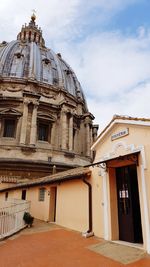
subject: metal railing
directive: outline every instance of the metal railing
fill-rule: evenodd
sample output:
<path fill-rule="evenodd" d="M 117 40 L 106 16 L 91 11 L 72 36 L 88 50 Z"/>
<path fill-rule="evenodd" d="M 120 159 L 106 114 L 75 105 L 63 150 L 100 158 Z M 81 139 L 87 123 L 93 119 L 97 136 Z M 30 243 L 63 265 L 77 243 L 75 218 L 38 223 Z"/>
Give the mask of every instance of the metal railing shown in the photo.
<path fill-rule="evenodd" d="M 0 202 L 0 239 L 11 235 L 15 233 L 25 227 L 25 223 L 23 219 L 24 213 L 25 212 L 29 212 L 30 208 L 30 203 L 29 201 L 13 199 L 12 200 L 8 200 L 6 201 Z"/>

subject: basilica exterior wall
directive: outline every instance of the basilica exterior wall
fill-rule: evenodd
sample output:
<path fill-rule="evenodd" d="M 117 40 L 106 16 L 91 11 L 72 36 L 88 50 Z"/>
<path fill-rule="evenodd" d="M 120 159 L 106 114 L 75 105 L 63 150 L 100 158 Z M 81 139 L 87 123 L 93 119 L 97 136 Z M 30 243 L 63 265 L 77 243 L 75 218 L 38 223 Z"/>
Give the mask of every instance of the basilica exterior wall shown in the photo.
<path fill-rule="evenodd" d="M 3 164 L 0 168 L 0 175 L 4 175 L 10 178 L 14 176 L 18 179 L 27 178 L 42 177 L 51 173 L 55 164 L 57 171 L 60 171 L 78 166 L 82 166 L 88 164 L 91 160 L 91 156 L 90 147 L 95 137 L 94 136 L 92 121 L 94 117 L 90 113 L 85 111 L 82 103 L 77 103 L 76 99 L 68 94 L 60 91 L 58 95 L 56 88 L 50 87 L 45 97 L 44 93 L 48 88 L 43 86 L 43 90 L 39 85 L 28 82 L 28 85 L 20 84 L 18 85 L 14 83 L 13 84 L 7 83 L 0 83 L 0 89 L 1 93 L 0 100 L 0 160 Z"/>

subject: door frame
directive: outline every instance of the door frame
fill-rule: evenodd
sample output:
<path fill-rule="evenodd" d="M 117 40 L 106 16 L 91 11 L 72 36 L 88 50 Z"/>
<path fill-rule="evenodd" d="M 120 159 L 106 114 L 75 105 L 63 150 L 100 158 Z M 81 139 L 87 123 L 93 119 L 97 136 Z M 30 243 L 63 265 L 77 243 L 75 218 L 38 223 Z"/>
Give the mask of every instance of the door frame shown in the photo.
<path fill-rule="evenodd" d="M 137 174 L 137 165 L 135 164 L 124 166 L 115 168 L 116 174 L 117 197 L 118 209 L 118 216 L 119 236 L 119 240 L 124 241 L 131 243 L 136 243 L 143 244 L 143 237 L 141 221 L 141 210 L 139 196 L 139 186 Z"/>
<path fill-rule="evenodd" d="M 49 221 L 52 222 L 56 222 L 56 215 L 57 199 L 57 186 L 51 186 L 50 189 L 50 198 L 49 202 L 50 200 L 49 213 Z"/>
<path fill-rule="evenodd" d="M 148 200 L 146 184 L 145 169 L 147 169 L 145 157 L 145 151 L 144 146 L 140 146 L 136 148 L 133 144 L 129 145 L 127 145 L 123 142 L 119 142 L 116 146 L 113 151 L 110 151 L 110 153 L 107 153 L 107 160 L 105 156 L 101 159 L 105 161 L 106 161 L 114 159 L 114 155 L 116 152 L 116 148 L 122 146 L 125 150 L 126 154 L 124 155 L 128 155 L 131 151 L 132 154 L 139 152 L 140 162 L 138 167 L 137 168 L 138 186 L 140 183 L 140 188 L 142 188 L 141 192 L 139 192 L 140 207 L 141 213 L 141 219 L 143 238 L 143 244 L 144 250 L 145 248 L 148 253 L 150 253 L 150 223 L 149 219 Z M 115 217 L 116 212 L 113 209 L 113 216 L 112 213 L 112 207 L 110 199 L 111 188 L 110 179 L 110 173 L 107 172 L 107 169 L 100 166 L 101 170 L 102 170 L 103 186 L 103 203 L 104 207 L 103 211 L 104 223 L 104 239 L 107 240 L 119 240 L 119 233 L 117 229 L 115 233 L 113 230 L 112 222 L 115 218 L 116 227 L 118 230 L 118 221 Z M 142 204 L 143 211 L 141 208 L 141 202 Z"/>

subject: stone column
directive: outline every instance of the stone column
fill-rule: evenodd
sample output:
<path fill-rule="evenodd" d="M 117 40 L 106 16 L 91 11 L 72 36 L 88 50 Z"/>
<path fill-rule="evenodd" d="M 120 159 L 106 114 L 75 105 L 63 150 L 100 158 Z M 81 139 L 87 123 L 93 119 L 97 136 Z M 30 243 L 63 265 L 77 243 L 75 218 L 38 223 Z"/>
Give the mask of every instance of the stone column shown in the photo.
<path fill-rule="evenodd" d="M 27 123 L 28 115 L 28 102 L 26 99 L 24 102 L 23 116 L 22 119 L 21 131 L 20 140 L 20 144 L 25 144 L 26 140 Z"/>
<path fill-rule="evenodd" d="M 91 146 L 93 143 L 93 138 L 92 125 L 90 125 L 90 155 L 92 158 L 92 154 L 93 154 L 91 150 Z"/>
<path fill-rule="evenodd" d="M 67 135 L 67 113 L 63 111 L 61 115 L 61 121 L 62 127 L 62 131 L 63 132 L 59 133 L 62 137 L 61 140 L 62 138 L 62 149 L 66 149 L 67 147 L 67 139 L 66 141 Z"/>
<path fill-rule="evenodd" d="M 21 35 L 21 39 L 23 42 L 24 38 L 24 32 L 22 32 Z"/>
<path fill-rule="evenodd" d="M 2 132 L 2 119 L 0 117 L 0 132 Z"/>
<path fill-rule="evenodd" d="M 90 144 L 91 146 L 90 137 L 90 127 L 89 123 L 86 123 L 86 143 L 87 147 L 86 152 L 87 156 L 90 156 L 91 152 L 90 154 Z"/>
<path fill-rule="evenodd" d="M 35 103 L 33 107 L 32 117 L 31 124 L 30 140 L 30 145 L 34 145 L 36 144 L 37 130 L 37 113 L 38 103 Z"/>
<path fill-rule="evenodd" d="M 53 147 L 54 148 L 58 147 L 58 144 L 54 141 L 56 140 L 55 137 L 57 133 L 56 132 L 56 126 L 54 121 L 51 125 L 51 137 L 50 142 Z"/>
<path fill-rule="evenodd" d="M 26 32 L 26 40 L 30 39 L 29 38 L 29 32 Z"/>
<path fill-rule="evenodd" d="M 77 136 L 77 129 L 75 129 L 75 132 L 73 136 L 73 150 L 78 153 L 79 153 L 78 149 Z"/>
<path fill-rule="evenodd" d="M 69 150 L 72 151 L 73 147 L 73 117 L 72 114 L 69 120 Z"/>
<path fill-rule="evenodd" d="M 39 40 L 39 35 L 37 33 L 36 37 L 36 41 L 38 44 Z"/>
<path fill-rule="evenodd" d="M 31 41 L 34 41 L 34 33 L 32 33 L 31 36 Z"/>

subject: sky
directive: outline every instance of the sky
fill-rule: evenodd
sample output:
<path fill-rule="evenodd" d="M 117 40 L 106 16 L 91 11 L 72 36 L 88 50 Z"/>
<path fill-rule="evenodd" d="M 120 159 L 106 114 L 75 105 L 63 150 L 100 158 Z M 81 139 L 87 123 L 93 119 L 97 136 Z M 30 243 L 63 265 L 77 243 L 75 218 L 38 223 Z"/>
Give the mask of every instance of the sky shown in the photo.
<path fill-rule="evenodd" d="M 46 46 L 52 49 L 57 53 L 61 53 L 62 56 L 75 72 L 80 82 L 87 100 L 89 110 L 95 117 L 94 123 L 99 125 L 100 131 L 106 126 L 115 114 L 136 117 L 141 117 L 150 118 L 150 20 L 150 0 L 48 0 L 28 0 L 24 1 L 16 0 L 0 0 L 0 41 L 10 41 L 15 40 L 23 24 L 29 22 L 33 9 L 35 9 L 37 18 L 36 22 L 42 28 Z"/>

